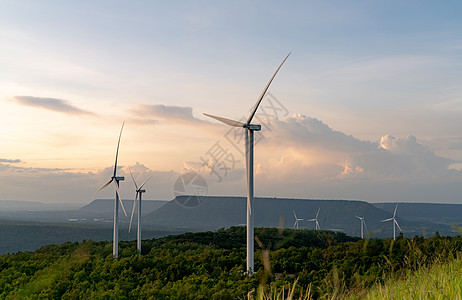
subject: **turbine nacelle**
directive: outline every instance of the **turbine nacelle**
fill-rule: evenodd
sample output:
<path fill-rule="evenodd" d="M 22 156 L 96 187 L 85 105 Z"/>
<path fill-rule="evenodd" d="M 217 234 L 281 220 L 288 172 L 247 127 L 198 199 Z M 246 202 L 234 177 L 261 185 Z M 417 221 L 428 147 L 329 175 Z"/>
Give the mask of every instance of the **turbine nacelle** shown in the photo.
<path fill-rule="evenodd" d="M 244 126 L 243 127 L 248 129 L 249 130 L 256 131 L 260 131 L 261 129 L 261 125 L 257 124 L 244 124 Z"/>
<path fill-rule="evenodd" d="M 124 181 L 125 177 L 124 179 L 124 176 L 116 176 L 111 178 L 114 180 L 119 181 Z"/>

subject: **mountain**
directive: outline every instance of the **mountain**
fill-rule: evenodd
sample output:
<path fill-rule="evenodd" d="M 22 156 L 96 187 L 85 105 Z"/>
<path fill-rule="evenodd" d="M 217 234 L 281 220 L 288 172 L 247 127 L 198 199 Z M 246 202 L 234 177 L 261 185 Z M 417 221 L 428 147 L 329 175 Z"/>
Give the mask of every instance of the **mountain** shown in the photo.
<path fill-rule="evenodd" d="M 90 203 L 80 208 L 80 211 L 97 212 L 108 212 L 113 215 L 114 199 L 96 199 Z M 169 201 L 162 200 L 142 200 L 142 213 L 145 214 L 153 211 L 161 207 Z M 133 200 L 123 200 L 123 203 L 126 210 L 131 212 L 133 205 Z"/>
<path fill-rule="evenodd" d="M 445 224 L 454 224 L 458 225 L 462 224 L 462 204 L 449 204 L 427 203 L 399 203 L 398 206 L 397 215 L 398 215 L 411 221 L 423 221 L 440 223 Z M 395 209 L 396 203 L 374 203 L 373 205 L 378 208 L 383 209 L 392 213 Z"/>
<path fill-rule="evenodd" d="M 299 219 L 303 217 L 304 221 L 299 222 L 299 229 L 305 228 L 310 229 L 314 228 L 314 222 L 305 221 L 315 217 L 318 208 L 320 209 L 318 221 L 322 229 L 344 232 L 349 235 L 360 235 L 360 222 L 355 216 L 365 216 L 369 232 L 373 231 L 372 236 L 377 237 L 389 237 L 392 233 L 392 222 L 380 223 L 381 220 L 392 217 L 392 213 L 364 201 L 339 200 L 298 199 L 282 198 L 255 198 L 254 210 L 255 214 L 255 227 L 278 227 L 280 223 L 286 228 L 292 228 L 295 221 L 293 211 L 295 211 Z M 190 228 L 204 230 L 214 230 L 227 227 L 246 224 L 246 197 L 232 197 L 208 196 L 199 198 L 194 196 L 178 196 L 161 207 L 145 216 L 144 221 L 151 226 L 171 228 Z M 411 236 L 418 234 L 423 234 L 420 229 L 425 228 L 425 235 L 435 231 L 431 224 L 410 221 L 398 215 L 397 220 L 406 235 Z M 442 226 L 438 231 L 442 232 L 450 232 L 451 228 Z"/>
<path fill-rule="evenodd" d="M 33 222 L 76 223 L 93 223 L 106 225 L 113 222 L 114 199 L 97 199 L 82 207 L 80 203 L 76 208 L 75 204 L 66 210 L 60 209 L 53 205 L 43 204 L 38 202 L 14 201 L 7 202 L 12 205 L 0 208 L 0 220 L 32 221 Z M 168 202 L 159 200 L 143 200 L 142 209 L 143 215 L 159 208 Z M 133 200 L 123 200 L 124 205 L 127 215 L 127 217 L 120 208 L 119 221 L 121 224 L 129 222 L 133 205 Z"/>
<path fill-rule="evenodd" d="M 0 211 L 34 211 L 57 210 L 69 210 L 78 208 L 80 204 L 70 203 L 71 204 L 65 203 L 45 203 L 33 201 L 29 201 L 7 200 L 0 200 Z"/>

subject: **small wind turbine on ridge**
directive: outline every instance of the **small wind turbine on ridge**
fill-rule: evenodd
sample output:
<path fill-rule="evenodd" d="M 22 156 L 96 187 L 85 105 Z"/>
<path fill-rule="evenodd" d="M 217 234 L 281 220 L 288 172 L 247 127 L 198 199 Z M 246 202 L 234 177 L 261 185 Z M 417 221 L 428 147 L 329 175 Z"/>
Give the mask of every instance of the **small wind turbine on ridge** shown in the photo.
<path fill-rule="evenodd" d="M 398 223 L 396 219 L 396 215 L 398 204 L 397 202 L 393 215 L 393 217 L 388 219 L 383 220 L 380 222 L 384 222 L 393 221 L 393 239 L 396 240 L 396 235 L 395 224 L 399 229 L 401 233 L 402 231 L 402 230 Z"/>
<path fill-rule="evenodd" d="M 295 218 L 295 222 L 293 226 L 294 229 L 299 229 L 299 221 L 303 221 L 305 219 L 297 218 L 295 211 L 293 209 L 293 213 Z"/>
<path fill-rule="evenodd" d="M 246 162 L 247 184 L 247 268 L 246 270 L 248 275 L 252 275 L 255 271 L 254 266 L 254 242 L 255 238 L 254 233 L 254 214 L 253 210 L 254 194 L 253 170 L 254 146 L 254 131 L 261 131 L 261 125 L 257 124 L 250 124 L 270 85 L 278 72 L 291 53 L 289 53 L 280 65 L 265 87 L 257 101 L 249 117 L 245 123 L 221 117 L 205 114 L 207 116 L 233 127 L 240 127 L 245 129 L 245 148 Z"/>
<path fill-rule="evenodd" d="M 119 193 L 119 182 L 124 180 L 124 176 L 117 176 L 117 162 L 120 143 L 122 133 L 125 121 L 123 123 L 120 132 L 117 147 L 115 159 L 113 175 L 110 180 L 106 183 L 94 193 L 93 198 L 100 191 L 106 187 L 114 181 L 115 192 L 114 213 L 113 243 L 113 255 L 116 260 L 118 257 L 118 229 L 119 221 L 118 217 L 119 201 L 126 217 L 127 215 L 125 209 L 123 205 L 122 200 Z"/>
<path fill-rule="evenodd" d="M 140 187 L 138 187 L 130 169 L 129 167 L 129 172 L 131 176 L 133 182 L 135 186 L 136 195 L 135 196 L 131 215 L 129 229 L 128 231 L 130 232 L 133 218 L 135 210 L 137 203 L 137 199 L 139 199 L 138 209 L 137 214 L 137 223 L 138 221 L 137 228 L 137 246 L 138 254 L 141 255 L 141 215 L 142 193 L 146 193 L 146 190 L 142 189 L 145 184 L 152 178 L 152 176 L 147 179 Z"/>
<path fill-rule="evenodd" d="M 306 220 L 309 222 L 314 221 L 315 223 L 315 230 L 319 230 L 321 229 L 318 222 L 318 217 L 320 209 L 319 207 L 315 218 L 313 219 Z"/>
<path fill-rule="evenodd" d="M 365 238 L 364 237 L 364 228 L 367 232 L 367 225 L 366 227 L 365 217 L 356 216 L 354 216 L 360 220 L 361 232 L 361 239 Z"/>

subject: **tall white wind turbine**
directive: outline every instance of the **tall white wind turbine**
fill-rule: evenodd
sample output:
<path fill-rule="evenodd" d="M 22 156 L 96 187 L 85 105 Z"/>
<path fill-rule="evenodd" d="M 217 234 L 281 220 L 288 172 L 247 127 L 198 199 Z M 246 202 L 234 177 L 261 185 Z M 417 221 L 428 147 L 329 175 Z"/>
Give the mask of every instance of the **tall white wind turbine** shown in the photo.
<path fill-rule="evenodd" d="M 293 209 L 293 213 L 295 218 L 295 222 L 293 226 L 294 229 L 299 229 L 299 221 L 303 221 L 305 219 L 297 218 L 295 211 Z"/>
<path fill-rule="evenodd" d="M 252 275 L 254 271 L 254 215 L 253 209 L 254 187 L 253 178 L 254 138 L 254 131 L 261 131 L 261 125 L 251 124 L 253 118 L 270 85 L 278 72 L 291 53 L 289 53 L 280 65 L 267 84 L 262 92 L 249 117 L 245 123 L 207 114 L 203 114 L 233 127 L 241 127 L 245 129 L 245 145 L 247 180 L 247 271 L 249 275 Z"/>
<path fill-rule="evenodd" d="M 137 246 L 138 254 L 141 255 L 141 215 L 142 193 L 146 193 L 146 190 L 142 189 L 145 184 L 152 178 L 152 176 L 147 179 L 140 187 L 138 187 L 130 169 L 129 170 L 130 174 L 133 182 L 135 186 L 136 195 L 135 196 L 131 215 L 129 229 L 129 233 L 131 229 L 131 226 L 134 214 L 137 203 L 137 199 L 139 199 L 138 209 L 137 214 Z"/>
<path fill-rule="evenodd" d="M 123 181 L 125 177 L 117 176 L 117 162 L 120 143 L 122 132 L 124 126 L 124 122 L 123 122 L 118 141 L 114 166 L 113 175 L 110 180 L 106 183 L 94 193 L 93 197 L 100 191 L 106 187 L 114 181 L 115 192 L 114 213 L 114 218 L 113 241 L 113 255 L 116 260 L 118 257 L 118 215 L 119 201 L 126 217 L 127 215 L 125 209 L 123 205 L 122 200 L 119 193 L 119 181 Z"/>
<path fill-rule="evenodd" d="M 318 217 L 320 209 L 319 207 L 315 218 L 313 219 L 306 220 L 309 222 L 314 221 L 315 223 L 315 230 L 319 230 L 321 229 L 318 222 Z"/>
<path fill-rule="evenodd" d="M 361 239 L 365 238 L 364 237 L 364 228 L 367 232 L 367 225 L 366 227 L 365 217 L 356 216 L 354 216 L 360 220 L 361 232 Z"/>
<path fill-rule="evenodd" d="M 393 239 L 396 240 L 396 234 L 395 225 L 397 226 L 401 233 L 402 231 L 402 230 L 398 223 L 396 219 L 396 215 L 398 204 L 397 202 L 394 212 L 393 217 L 388 219 L 382 220 L 381 222 L 393 221 Z"/>

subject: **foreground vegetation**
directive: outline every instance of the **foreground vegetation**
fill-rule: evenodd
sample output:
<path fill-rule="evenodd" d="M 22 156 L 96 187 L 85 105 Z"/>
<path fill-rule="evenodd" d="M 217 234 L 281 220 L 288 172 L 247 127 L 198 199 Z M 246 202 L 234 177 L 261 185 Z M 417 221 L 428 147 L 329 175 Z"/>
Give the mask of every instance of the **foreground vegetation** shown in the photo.
<path fill-rule="evenodd" d="M 34 252 L 23 252 L 0 256 L 0 299 L 48 298 L 53 299 L 127 299 L 131 298 L 160 299 L 240 299 L 257 298 L 263 295 L 284 299 L 290 296 L 294 298 L 335 298 L 362 295 L 372 286 L 379 284 L 379 291 L 388 285 L 387 277 L 402 278 L 418 270 L 452 260 L 462 249 L 462 237 L 436 237 L 426 239 L 419 237 L 408 239 L 400 237 L 396 240 L 361 240 L 333 232 L 304 230 L 283 230 L 264 228 L 256 228 L 256 275 L 249 277 L 244 275 L 245 263 L 245 227 L 236 227 L 215 232 L 191 233 L 143 241 L 143 255 L 138 257 L 134 242 L 120 242 L 119 260 L 112 259 L 112 242 L 87 242 L 45 246 Z"/>
<path fill-rule="evenodd" d="M 393 274 L 383 283 L 379 283 L 367 291 L 358 295 L 354 295 L 349 299 L 366 299 L 364 300 L 381 299 L 387 300 L 396 299 L 462 299 L 462 258 L 458 258 L 444 263 L 435 262 L 432 266 L 423 267 L 414 272 L 408 270 L 399 277 Z"/>

